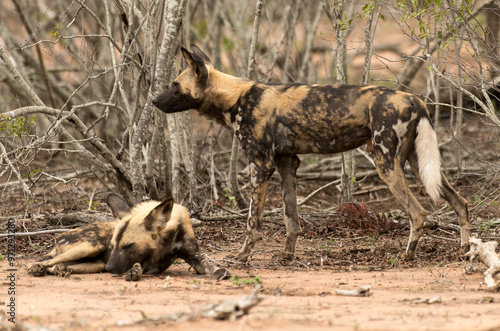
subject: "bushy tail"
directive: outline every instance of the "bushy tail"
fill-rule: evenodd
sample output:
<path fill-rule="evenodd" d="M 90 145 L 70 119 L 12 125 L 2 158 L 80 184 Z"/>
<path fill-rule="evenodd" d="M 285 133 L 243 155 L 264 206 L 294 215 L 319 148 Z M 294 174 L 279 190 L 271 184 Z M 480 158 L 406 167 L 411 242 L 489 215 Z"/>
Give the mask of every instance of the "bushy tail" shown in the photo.
<path fill-rule="evenodd" d="M 426 117 L 420 119 L 417 129 L 417 136 L 415 141 L 415 145 L 418 162 L 419 174 L 424 186 L 430 197 L 436 203 L 440 197 L 442 189 L 441 168 L 440 156 L 436 134 L 428 118 Z"/>

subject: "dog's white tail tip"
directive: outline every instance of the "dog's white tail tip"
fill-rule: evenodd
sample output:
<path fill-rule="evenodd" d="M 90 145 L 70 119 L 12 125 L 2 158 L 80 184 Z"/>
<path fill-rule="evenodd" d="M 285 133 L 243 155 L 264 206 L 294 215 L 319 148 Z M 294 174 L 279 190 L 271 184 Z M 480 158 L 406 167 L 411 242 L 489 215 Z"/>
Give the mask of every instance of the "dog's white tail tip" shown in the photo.
<path fill-rule="evenodd" d="M 421 118 L 417 127 L 417 136 L 415 142 L 416 151 L 420 176 L 424 186 L 431 199 L 435 202 L 439 201 L 442 191 L 441 164 L 437 138 L 436 134 L 428 118 Z"/>

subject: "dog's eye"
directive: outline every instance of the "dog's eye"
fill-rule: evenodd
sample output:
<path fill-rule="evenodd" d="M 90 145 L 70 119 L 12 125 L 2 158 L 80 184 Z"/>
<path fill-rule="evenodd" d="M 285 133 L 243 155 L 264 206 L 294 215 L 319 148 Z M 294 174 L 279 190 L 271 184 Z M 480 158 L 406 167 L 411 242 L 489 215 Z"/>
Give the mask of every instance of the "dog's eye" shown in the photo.
<path fill-rule="evenodd" d="M 128 243 L 130 244 L 123 245 L 122 248 L 125 249 L 129 249 L 135 244 L 133 243 Z"/>
<path fill-rule="evenodd" d="M 176 81 L 175 80 L 172 84 L 172 88 L 175 90 L 177 90 L 179 87 L 179 83 Z"/>

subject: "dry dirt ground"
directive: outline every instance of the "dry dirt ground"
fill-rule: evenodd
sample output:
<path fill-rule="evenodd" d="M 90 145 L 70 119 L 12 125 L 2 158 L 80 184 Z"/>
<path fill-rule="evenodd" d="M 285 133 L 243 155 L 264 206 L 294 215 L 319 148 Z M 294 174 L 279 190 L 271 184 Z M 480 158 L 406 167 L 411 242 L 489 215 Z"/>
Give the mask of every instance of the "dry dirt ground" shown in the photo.
<path fill-rule="evenodd" d="M 36 278 L 27 274 L 27 268 L 35 258 L 16 258 L 16 325 L 39 330 L 146 330 L 167 328 L 176 330 L 300 330 L 500 330 L 500 294 L 486 291 L 483 274 L 485 267 L 479 264 L 460 260 L 457 251 L 459 243 L 453 240 L 457 235 L 439 228 L 426 230 L 420 246 L 418 260 L 414 262 L 402 262 L 396 259 L 409 228 L 380 218 L 374 226 L 359 227 L 355 222 L 316 216 L 307 217 L 308 223 L 303 222 L 304 234 L 299 238 L 297 259 L 288 263 L 272 261 L 272 254 L 283 246 L 283 229 L 279 217 L 267 219 L 265 223 L 265 240 L 258 246 L 255 254 L 249 262 L 240 264 L 224 260 L 225 256 L 238 248 L 244 229 L 244 221 L 207 222 L 196 230 L 203 252 L 226 268 L 236 277 L 228 280 L 216 280 L 194 274 L 182 260 L 160 275 L 145 276 L 140 282 L 127 282 L 122 278 L 110 274 L 72 275 L 65 278 L 51 276 Z M 249 294 L 259 280 L 263 286 L 259 294 L 265 298 L 246 315 L 235 321 L 217 321 L 196 316 L 196 312 L 227 298 L 237 299 Z M 0 302 L 3 318 L 0 330 L 11 327 L 4 314 L 9 298 L 7 294 L 7 261 L 3 259 L 0 264 L 2 287 Z M 366 285 L 371 286 L 371 296 L 365 297 L 338 296 L 335 291 L 356 289 Z M 153 321 L 159 317 L 169 321 L 158 324 Z M 430 304 L 423 301 L 437 298 L 438 302 Z M 345 209 L 332 215 L 346 215 Z M 374 229 L 384 229 L 378 233 Z"/>
<path fill-rule="evenodd" d="M 72 276 L 68 278 L 49 277 L 45 278 L 34 278 L 27 275 L 23 266 L 18 273 L 17 285 L 18 323 L 22 322 L 24 326 L 41 326 L 55 330 L 120 330 L 163 329 L 167 326 L 173 330 L 275 330 L 285 328 L 289 330 L 320 330 L 324 329 L 347 330 L 484 330 L 500 328 L 499 296 L 484 291 L 482 274 L 463 275 L 463 264 L 415 269 L 394 269 L 370 272 L 365 271 L 340 272 L 326 268 L 316 268 L 309 270 L 231 269 L 233 273 L 243 277 L 251 278 L 258 274 L 263 284 L 264 300 L 251 310 L 249 314 L 236 321 L 217 321 L 201 318 L 179 322 L 173 321 L 160 325 L 139 323 L 146 317 L 155 317 L 183 312 L 192 312 L 227 298 L 238 298 L 251 292 L 253 285 L 235 285 L 231 280 L 217 281 L 198 276 L 187 270 L 187 264 L 181 263 L 161 276 L 147 277 L 134 284 L 108 274 Z M 372 297 L 349 297 L 336 295 L 335 290 L 356 288 L 371 284 Z M 430 299 L 438 296 L 442 302 L 432 304 L 418 303 L 418 299 Z M 124 322 L 137 322 L 131 326 L 119 326 Z M 19 261 L 22 266 L 29 261 Z M 2 271 L 7 266 L 2 262 Z"/>

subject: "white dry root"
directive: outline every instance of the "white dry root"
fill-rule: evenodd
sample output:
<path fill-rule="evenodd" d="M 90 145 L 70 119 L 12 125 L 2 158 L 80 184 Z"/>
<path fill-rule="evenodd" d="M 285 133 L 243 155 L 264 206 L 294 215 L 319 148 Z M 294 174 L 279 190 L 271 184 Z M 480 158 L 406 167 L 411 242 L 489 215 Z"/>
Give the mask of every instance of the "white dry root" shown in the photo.
<path fill-rule="evenodd" d="M 480 262 L 484 263 L 488 268 L 484 273 L 485 277 L 485 282 L 489 290 L 497 293 L 500 289 L 500 280 L 496 280 L 495 277 L 496 274 L 500 273 L 500 256 L 496 253 L 496 249 L 498 245 L 498 242 L 494 241 L 483 243 L 481 239 L 475 238 L 470 238 L 469 242 L 471 246 L 470 251 L 465 255 L 469 257 L 471 261 L 476 258 L 478 258 Z"/>
<path fill-rule="evenodd" d="M 345 296 L 355 296 L 362 297 L 371 296 L 372 294 L 370 291 L 371 286 L 369 285 L 367 285 L 360 288 L 353 290 L 336 290 L 336 294 L 338 295 Z"/>
<path fill-rule="evenodd" d="M 180 313 L 163 315 L 154 317 L 144 318 L 136 321 L 122 320 L 117 322 L 117 326 L 148 325 L 159 325 L 164 323 L 173 322 L 193 321 L 203 317 L 218 320 L 228 320 L 233 321 L 249 313 L 249 310 L 261 302 L 265 298 L 257 294 L 263 286 L 259 283 L 253 290 L 251 294 L 242 296 L 239 300 L 231 299 L 226 299 L 221 301 L 217 304 L 193 311 L 192 313 Z"/>

